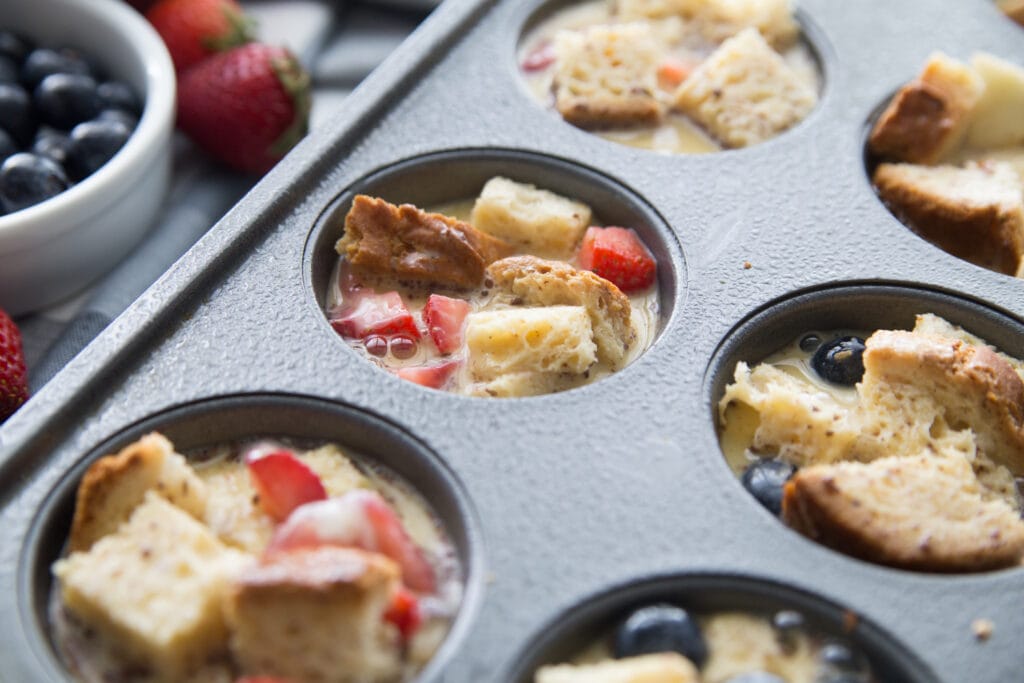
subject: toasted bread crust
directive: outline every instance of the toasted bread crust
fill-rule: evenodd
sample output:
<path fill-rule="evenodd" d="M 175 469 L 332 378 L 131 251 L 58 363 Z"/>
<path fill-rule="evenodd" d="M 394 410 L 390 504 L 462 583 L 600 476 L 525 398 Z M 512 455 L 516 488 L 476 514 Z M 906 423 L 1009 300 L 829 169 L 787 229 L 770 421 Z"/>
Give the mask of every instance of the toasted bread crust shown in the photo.
<path fill-rule="evenodd" d="M 881 198 L 893 213 L 923 237 L 950 253 L 977 265 L 1014 276 L 1021 266 L 1024 252 L 1024 222 L 1019 183 L 1015 173 L 1005 164 L 984 164 L 962 169 L 953 167 L 926 167 L 882 163 L 876 169 L 873 180 Z M 964 190 L 968 187 L 977 188 L 978 193 L 974 196 Z"/>
<path fill-rule="evenodd" d="M 525 304 L 537 306 L 568 305 L 585 307 L 590 318 L 599 358 L 616 368 L 620 367 L 635 339 L 636 334 L 631 323 L 631 308 L 629 298 L 612 283 L 589 271 L 577 269 L 563 262 L 546 260 L 532 256 L 515 256 L 496 261 L 486 270 L 495 286 L 523 299 Z"/>
<path fill-rule="evenodd" d="M 512 252 L 511 246 L 501 240 L 477 230 L 469 224 L 441 214 L 429 213 L 408 204 L 397 206 L 378 198 L 358 194 L 345 220 L 345 234 L 336 245 L 337 252 L 346 257 L 357 272 L 374 276 L 394 277 L 402 281 L 432 284 L 461 289 L 472 289 L 481 284 L 486 266 L 493 261 Z"/>

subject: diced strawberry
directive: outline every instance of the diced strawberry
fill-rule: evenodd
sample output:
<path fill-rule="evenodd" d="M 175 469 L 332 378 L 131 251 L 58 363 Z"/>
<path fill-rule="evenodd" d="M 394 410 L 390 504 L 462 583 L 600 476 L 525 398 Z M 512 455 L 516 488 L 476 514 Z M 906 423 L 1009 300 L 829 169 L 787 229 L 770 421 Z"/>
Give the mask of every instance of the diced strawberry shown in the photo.
<path fill-rule="evenodd" d="M 393 291 L 379 294 L 369 289 L 356 291 L 333 311 L 330 320 L 332 327 L 344 337 L 362 339 L 372 335 L 406 334 L 414 339 L 419 339 L 421 335 L 414 318 L 398 292 Z"/>
<path fill-rule="evenodd" d="M 422 623 L 422 615 L 419 608 L 419 601 L 415 595 L 403 586 L 399 586 L 388 609 L 384 615 L 384 619 L 396 626 L 404 639 L 408 641 Z"/>
<path fill-rule="evenodd" d="M 557 54 L 552 43 L 545 41 L 529 52 L 523 60 L 521 67 L 525 72 L 535 72 L 544 70 L 554 63 L 557 58 Z"/>
<path fill-rule="evenodd" d="M 433 365 L 404 367 L 396 370 L 397 376 L 401 378 L 429 388 L 439 389 L 445 386 L 461 364 L 460 360 L 453 360 Z"/>
<path fill-rule="evenodd" d="M 632 229 L 617 227 L 589 227 L 585 234 L 577 257 L 580 267 L 591 271 L 615 284 L 621 290 L 626 293 L 645 289 L 654 283 L 656 275 L 656 262 L 641 240 Z"/>
<path fill-rule="evenodd" d="M 693 66 L 677 59 L 672 58 L 668 58 L 660 64 L 657 70 L 657 76 L 659 85 L 662 89 L 669 90 L 675 90 L 682 82 L 686 80 L 692 71 Z"/>
<path fill-rule="evenodd" d="M 423 315 L 429 334 L 439 351 L 443 354 L 449 354 L 459 349 L 463 342 L 463 328 L 466 317 L 470 311 L 470 305 L 466 300 L 452 298 L 435 294 L 431 294 L 423 310 Z"/>
<path fill-rule="evenodd" d="M 266 551 L 267 558 L 282 552 L 324 545 L 354 547 L 385 555 L 398 563 L 402 571 L 403 583 L 415 591 L 433 593 L 436 585 L 433 569 L 418 546 L 410 539 L 396 513 L 378 493 L 364 490 L 354 490 L 343 496 L 301 506 L 276 530 Z"/>
<path fill-rule="evenodd" d="M 281 522 L 287 519 L 293 510 L 306 503 L 327 499 L 326 490 L 316 473 L 289 451 L 281 450 L 263 454 L 255 454 L 245 459 L 253 484 L 259 494 L 259 504 L 262 510 L 276 521 Z"/>

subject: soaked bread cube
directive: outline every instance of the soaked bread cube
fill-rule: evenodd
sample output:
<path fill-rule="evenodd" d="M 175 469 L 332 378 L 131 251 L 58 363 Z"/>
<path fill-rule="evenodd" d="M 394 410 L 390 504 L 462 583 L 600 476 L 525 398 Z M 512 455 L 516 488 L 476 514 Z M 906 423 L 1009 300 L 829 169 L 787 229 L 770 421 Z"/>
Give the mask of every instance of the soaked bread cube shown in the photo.
<path fill-rule="evenodd" d="M 1010 165 L 998 162 L 985 162 L 961 168 L 953 166 L 923 166 L 911 164 L 880 164 L 874 174 L 873 181 L 882 199 L 891 210 L 922 236 L 952 254 L 977 265 L 1013 276 L 1019 270 L 1024 249 L 1024 200 L 1020 178 Z"/>
<path fill-rule="evenodd" d="M 592 211 L 586 204 L 568 199 L 552 192 L 500 177 L 495 177 L 488 181 L 474 205 L 470 221 L 477 229 L 511 243 L 520 249 L 552 256 L 566 256 L 572 252 L 590 223 Z"/>
<path fill-rule="evenodd" d="M 997 4 L 1002 11 L 1010 18 L 1024 27 L 1024 0 L 997 0 Z"/>
<path fill-rule="evenodd" d="M 469 366 L 474 376 L 481 380 L 493 379 L 507 373 L 528 372 L 564 372 L 578 374 L 585 372 L 597 359 L 590 318 L 583 306 L 549 306 L 534 308 L 515 308 L 472 313 L 467 317 L 466 340 L 469 353 Z"/>
<path fill-rule="evenodd" d="M 232 629 L 231 650 L 245 673 L 277 676 L 296 681 L 314 681 L 338 683 L 366 683 L 398 680 L 401 669 L 398 631 L 382 618 L 400 582 L 400 572 L 396 564 L 382 555 L 342 547 L 320 547 L 276 555 L 272 561 L 250 567 L 238 579 L 227 600 L 227 616 Z"/>
<path fill-rule="evenodd" d="M 786 130 L 804 118 L 817 103 L 817 95 L 767 43 L 756 29 L 747 29 L 725 42 L 696 69 L 682 84 L 676 94 L 676 107 L 700 124 L 727 147 L 743 147 L 764 141 Z"/>
<path fill-rule="evenodd" d="M 115 455 L 106 456 L 96 461 L 86 472 L 79 487 L 69 543 L 71 552 L 88 550 L 97 540 L 114 531 L 128 518 L 147 492 L 152 490 L 198 519 L 202 519 L 207 501 L 205 486 L 182 456 L 176 453 L 171 443 L 159 433 L 152 433 L 131 444 Z"/>
<path fill-rule="evenodd" d="M 799 32 L 799 26 L 793 17 L 792 0 L 615 0 L 615 13 L 621 20 L 652 19 L 679 17 L 698 24 L 703 37 L 714 42 L 721 42 L 747 28 L 756 28 L 770 44 L 780 49 L 792 44 Z"/>
<path fill-rule="evenodd" d="M 1007 147 L 1024 143 L 1024 68 L 986 53 L 972 55 L 971 66 L 986 85 L 974 110 L 966 136 L 967 145 L 975 147 Z"/>
<path fill-rule="evenodd" d="M 123 526 L 96 542 L 88 552 L 76 552 L 55 564 L 54 573 L 59 581 L 63 602 L 68 610 L 118 648 L 128 660 L 152 670 L 159 680 L 173 681 L 200 667 L 210 655 L 226 649 L 227 633 L 221 606 L 228 582 L 250 562 L 250 557 L 222 545 L 204 525 L 151 490 Z"/>
<path fill-rule="evenodd" d="M 584 128 L 606 128 L 657 123 L 663 115 L 663 106 L 656 97 L 657 87 L 656 70 L 660 56 L 660 42 L 650 26 L 641 22 L 617 25 L 596 25 L 581 31 L 562 31 L 556 34 L 554 42 L 557 61 L 554 82 L 556 107 L 566 121 Z"/>
<path fill-rule="evenodd" d="M 984 81 L 972 68 L 941 53 L 936 53 L 930 57 L 922 72 L 917 78 L 900 89 L 878 120 L 869 138 L 869 148 L 876 155 L 887 160 L 924 164 L 938 163 L 955 150 L 966 134 L 974 110 L 985 88 Z"/>
<path fill-rule="evenodd" d="M 701 628 L 706 642 L 713 644 L 709 649 L 709 658 L 702 668 L 703 681 L 730 681 L 736 676 L 753 671 L 771 673 L 785 681 L 815 681 L 818 677 L 818 663 L 815 656 L 815 647 L 806 633 L 801 631 L 787 631 L 785 638 L 764 618 L 740 612 L 722 612 L 702 620 Z"/>
<path fill-rule="evenodd" d="M 678 653 L 667 652 L 637 656 L 614 660 L 606 660 L 598 663 L 576 665 L 564 664 L 542 667 L 536 672 L 535 683 L 700 683 L 701 678 L 693 663 Z"/>

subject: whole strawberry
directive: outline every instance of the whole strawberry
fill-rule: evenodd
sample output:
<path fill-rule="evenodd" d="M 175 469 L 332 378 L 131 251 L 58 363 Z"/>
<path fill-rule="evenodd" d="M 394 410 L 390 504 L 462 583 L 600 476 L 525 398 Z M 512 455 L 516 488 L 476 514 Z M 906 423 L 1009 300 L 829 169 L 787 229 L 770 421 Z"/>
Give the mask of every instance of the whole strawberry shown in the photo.
<path fill-rule="evenodd" d="M 160 0 L 146 11 L 146 17 L 164 40 L 179 75 L 188 69 L 212 55 L 253 40 L 252 23 L 244 14 L 236 0 Z"/>
<path fill-rule="evenodd" d="M 179 83 L 178 126 L 204 149 L 225 163 L 239 170 L 261 174 L 266 172 L 308 132 L 310 101 L 310 78 L 298 61 L 286 48 L 251 43 L 213 56 L 185 73 Z"/>
<path fill-rule="evenodd" d="M 0 309 L 0 423 L 14 412 L 28 397 L 27 374 L 22 347 L 21 336 L 13 321 L 6 312 Z"/>

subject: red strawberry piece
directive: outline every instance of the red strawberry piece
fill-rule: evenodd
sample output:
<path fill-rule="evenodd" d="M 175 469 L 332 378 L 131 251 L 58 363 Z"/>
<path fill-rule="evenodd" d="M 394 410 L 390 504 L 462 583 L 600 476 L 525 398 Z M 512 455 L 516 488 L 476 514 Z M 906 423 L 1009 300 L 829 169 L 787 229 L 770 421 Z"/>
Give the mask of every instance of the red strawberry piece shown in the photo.
<path fill-rule="evenodd" d="M 541 71 L 547 68 L 557 60 L 557 54 L 553 44 L 549 42 L 542 42 L 528 53 L 523 60 L 521 64 L 521 68 L 528 73 Z"/>
<path fill-rule="evenodd" d="M 331 312 L 330 323 L 338 333 L 347 338 L 362 339 L 375 335 L 390 335 L 403 334 L 418 340 L 421 336 L 415 320 L 399 293 L 393 291 L 380 294 L 368 289 L 355 291 L 340 306 Z"/>
<path fill-rule="evenodd" d="M 463 342 L 463 327 L 465 319 L 470 311 L 470 304 L 464 300 L 451 298 L 441 295 L 431 294 L 423 310 L 423 318 L 431 338 L 439 351 L 443 354 L 449 354 L 459 349 Z"/>
<path fill-rule="evenodd" d="M 293 510 L 306 503 L 326 499 L 327 495 L 323 485 L 318 476 L 304 463 L 289 451 L 276 451 L 265 454 L 256 454 L 246 458 L 251 480 L 259 495 L 259 503 L 262 510 L 277 522 L 281 522 L 287 519 Z"/>
<path fill-rule="evenodd" d="M 213 56 L 187 71 L 180 80 L 178 98 L 178 126 L 204 150 L 231 167 L 249 173 L 265 173 L 308 132 L 310 101 L 310 77 L 287 48 L 251 43 Z"/>
<path fill-rule="evenodd" d="M 365 490 L 354 490 L 342 496 L 304 505 L 296 509 L 288 519 L 277 528 L 265 552 L 265 557 L 272 559 L 276 554 L 325 545 L 353 547 L 385 555 L 398 563 L 402 571 L 403 583 L 418 592 L 433 593 L 436 585 L 433 569 L 418 546 L 410 539 L 396 513 L 379 494 Z"/>
<path fill-rule="evenodd" d="M 17 410 L 28 399 L 28 389 L 27 374 L 20 333 L 17 327 L 7 313 L 0 308 L 0 423 Z"/>
<path fill-rule="evenodd" d="M 422 623 L 422 615 L 419 608 L 419 602 L 415 594 L 408 590 L 403 586 L 399 586 L 388 609 L 384 615 L 384 620 L 394 624 L 398 629 L 404 639 L 408 641 Z"/>
<path fill-rule="evenodd" d="M 254 39 L 252 22 L 244 14 L 242 9 L 235 0 L 160 0 L 146 10 L 146 17 L 161 36 L 172 58 L 176 71 L 180 74 L 214 54 L 250 42 Z"/>
<path fill-rule="evenodd" d="M 429 388 L 440 389 L 445 386 L 461 364 L 460 360 L 452 360 L 438 364 L 425 366 L 413 366 L 400 368 L 394 372 L 400 378 Z"/>
<path fill-rule="evenodd" d="M 581 268 L 591 271 L 615 284 L 619 289 L 626 293 L 645 289 L 654 283 L 656 275 L 656 262 L 641 240 L 632 229 L 617 227 L 590 227 L 585 234 L 577 258 Z"/>

